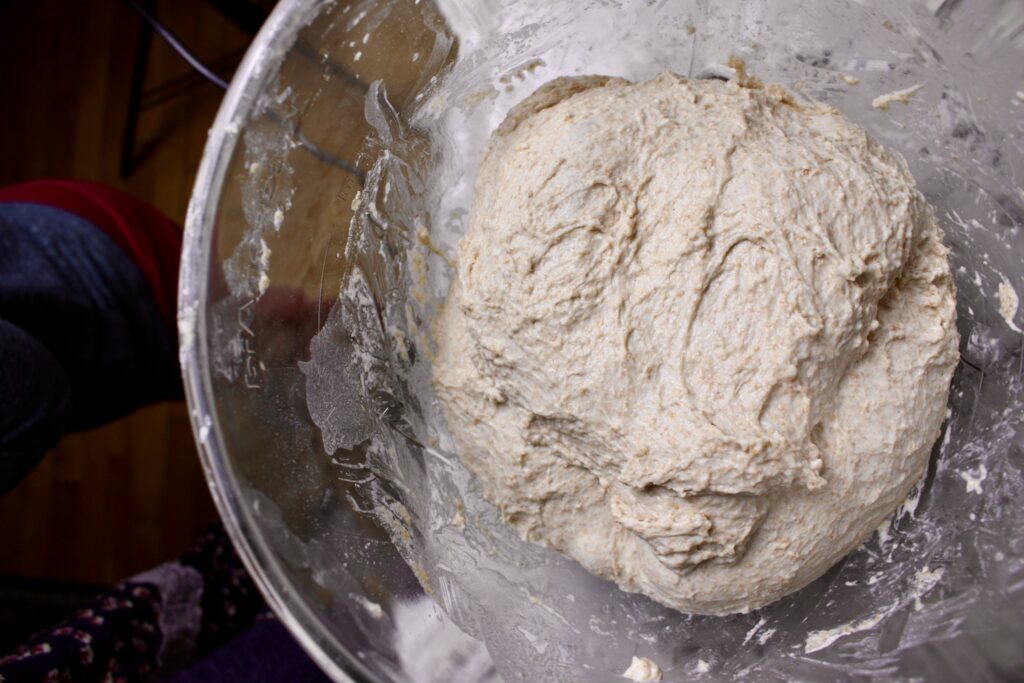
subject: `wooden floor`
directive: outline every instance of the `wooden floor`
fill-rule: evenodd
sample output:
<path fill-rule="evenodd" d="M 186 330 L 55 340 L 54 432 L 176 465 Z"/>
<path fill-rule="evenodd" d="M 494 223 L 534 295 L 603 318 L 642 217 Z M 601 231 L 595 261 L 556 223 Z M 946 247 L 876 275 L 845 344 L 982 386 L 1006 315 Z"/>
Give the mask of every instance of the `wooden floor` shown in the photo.
<path fill-rule="evenodd" d="M 136 172 L 125 182 L 118 177 L 118 162 L 140 20 L 123 3 L 112 0 L 34 0 L 30 2 L 0 2 L 0 185 L 41 177 L 74 177 L 104 181 L 151 202 L 179 223 L 183 221 L 196 168 L 222 93 L 207 83 L 141 116 L 137 149 L 145 154 Z M 0 501 L 0 574 L 106 585 L 179 555 L 216 516 L 199 466 L 184 405 L 166 404 L 151 407 L 101 429 L 66 437 L 26 481 Z M 210 61 L 244 48 L 250 38 L 199 0 L 175 0 L 159 3 L 158 14 L 202 59 Z M 189 72 L 189 67 L 159 39 L 153 38 L 148 85 L 152 87 Z"/>

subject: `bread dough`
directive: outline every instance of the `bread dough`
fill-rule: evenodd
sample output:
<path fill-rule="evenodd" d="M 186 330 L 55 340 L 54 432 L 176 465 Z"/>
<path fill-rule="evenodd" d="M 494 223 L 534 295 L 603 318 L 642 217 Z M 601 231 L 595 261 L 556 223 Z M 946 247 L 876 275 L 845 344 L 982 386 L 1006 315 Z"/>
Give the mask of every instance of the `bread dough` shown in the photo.
<path fill-rule="evenodd" d="M 944 418 L 949 381 L 958 358 L 954 288 L 936 220 L 904 164 L 831 106 L 798 104 L 788 90 L 749 79 L 690 81 L 666 72 L 643 84 L 597 76 L 553 80 L 514 108 L 492 137 L 478 175 L 468 232 L 461 241 L 456 279 L 436 324 L 435 385 L 460 456 L 478 476 L 488 497 L 525 539 L 564 551 L 594 573 L 684 612 L 721 614 L 754 609 L 805 585 L 865 539 L 902 500 L 922 474 Z"/>
<path fill-rule="evenodd" d="M 656 683 L 662 681 L 663 677 L 663 673 L 659 666 L 653 661 L 644 657 L 633 656 L 630 666 L 620 675 L 624 678 L 640 683 Z"/>

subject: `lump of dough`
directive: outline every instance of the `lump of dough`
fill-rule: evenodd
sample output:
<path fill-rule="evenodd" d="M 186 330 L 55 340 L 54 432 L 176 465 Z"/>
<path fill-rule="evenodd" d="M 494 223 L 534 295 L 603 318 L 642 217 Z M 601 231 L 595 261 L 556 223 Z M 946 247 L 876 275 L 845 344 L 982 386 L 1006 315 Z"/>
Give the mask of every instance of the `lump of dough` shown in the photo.
<path fill-rule="evenodd" d="M 437 324 L 434 382 L 460 455 L 481 480 L 486 495 L 525 538 L 566 552 L 592 572 L 685 612 L 720 614 L 754 609 L 807 584 L 860 542 L 899 504 L 922 474 L 944 418 L 947 390 L 957 359 L 954 288 L 933 211 L 917 190 L 905 164 L 830 106 L 798 104 L 784 88 L 755 82 L 691 81 L 666 73 L 642 84 L 595 76 L 551 81 L 515 108 L 491 138 L 477 181 L 469 229 L 460 244 L 457 276 Z"/>

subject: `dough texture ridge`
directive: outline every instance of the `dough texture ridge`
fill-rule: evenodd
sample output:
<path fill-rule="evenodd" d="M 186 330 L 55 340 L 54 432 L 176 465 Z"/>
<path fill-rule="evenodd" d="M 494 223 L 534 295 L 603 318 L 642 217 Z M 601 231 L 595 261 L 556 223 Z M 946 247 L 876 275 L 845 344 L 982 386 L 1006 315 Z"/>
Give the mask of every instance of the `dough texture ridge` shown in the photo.
<path fill-rule="evenodd" d="M 902 500 L 922 475 L 944 419 L 949 382 L 958 358 L 954 287 L 936 218 L 904 164 L 831 106 L 797 103 L 785 88 L 749 81 L 693 81 L 665 73 L 641 84 L 599 76 L 555 79 L 515 107 L 491 137 L 478 177 L 468 231 L 460 243 L 456 277 L 435 327 L 434 385 L 461 459 L 478 475 L 487 496 L 524 538 L 563 551 L 594 573 L 684 612 L 721 614 L 754 609 L 802 587 L 863 541 Z"/>

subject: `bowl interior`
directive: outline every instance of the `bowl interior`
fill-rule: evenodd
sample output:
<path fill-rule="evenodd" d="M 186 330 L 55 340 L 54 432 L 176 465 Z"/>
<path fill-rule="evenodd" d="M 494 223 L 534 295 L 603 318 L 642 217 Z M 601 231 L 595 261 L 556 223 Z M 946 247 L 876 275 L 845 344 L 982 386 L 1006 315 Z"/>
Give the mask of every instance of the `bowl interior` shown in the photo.
<path fill-rule="evenodd" d="M 232 536 L 274 607 L 319 663 L 339 681 L 617 680 L 635 653 L 656 660 L 669 681 L 751 675 L 763 680 L 871 675 L 935 677 L 997 675 L 1022 666 L 1022 507 L 1024 484 L 1020 416 L 1024 346 L 1008 293 L 1022 290 L 1024 71 L 1024 20 L 1016 3 L 902 0 L 877 6 L 836 0 L 697 1 L 592 0 L 588 3 L 478 0 L 341 2 L 283 0 L 250 51 L 214 126 L 189 213 L 180 305 L 183 364 L 195 426 L 212 489 Z M 725 618 L 681 615 L 595 578 L 556 553 L 523 542 L 507 529 L 458 460 L 430 389 L 430 323 L 447 290 L 484 142 L 512 105 L 555 76 L 598 73 L 642 80 L 667 69 L 692 77 L 728 76 L 729 57 L 740 57 L 756 75 L 835 106 L 905 158 L 944 228 L 956 278 L 963 361 L 955 376 L 947 428 L 924 481 L 894 517 L 860 548 L 807 588 L 759 611 Z M 873 97 L 923 83 L 912 101 L 877 110 Z"/>

